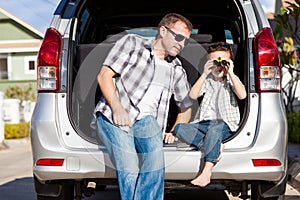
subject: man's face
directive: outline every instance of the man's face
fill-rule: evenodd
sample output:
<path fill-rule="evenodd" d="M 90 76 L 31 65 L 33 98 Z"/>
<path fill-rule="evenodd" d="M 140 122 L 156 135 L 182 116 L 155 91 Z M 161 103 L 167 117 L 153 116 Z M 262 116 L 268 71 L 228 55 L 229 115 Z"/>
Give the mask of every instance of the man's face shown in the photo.
<path fill-rule="evenodd" d="M 191 32 L 188 29 L 186 25 L 186 24 L 181 21 L 179 21 L 175 23 L 173 27 L 161 27 L 164 29 L 165 33 L 163 39 L 163 43 L 165 47 L 165 49 L 168 53 L 169 55 L 174 56 L 178 55 L 180 51 L 184 48 L 185 44 L 188 40 L 190 36 Z"/>

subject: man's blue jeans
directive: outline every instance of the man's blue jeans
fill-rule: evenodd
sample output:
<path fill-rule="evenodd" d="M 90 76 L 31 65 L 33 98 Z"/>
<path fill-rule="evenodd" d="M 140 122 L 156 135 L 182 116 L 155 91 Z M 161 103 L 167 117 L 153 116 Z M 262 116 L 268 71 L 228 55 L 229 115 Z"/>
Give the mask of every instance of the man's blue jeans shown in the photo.
<path fill-rule="evenodd" d="M 111 159 L 116 168 L 120 194 L 122 200 L 162 200 L 164 197 L 164 175 L 165 171 L 162 132 L 155 118 L 151 116 L 147 116 L 135 122 L 128 133 L 122 130 L 108 121 L 106 117 L 99 112 L 97 116 L 98 133 L 100 138 L 106 146 Z"/>
<path fill-rule="evenodd" d="M 218 158 L 220 154 L 220 149 L 222 140 L 226 139 L 231 136 L 231 132 L 227 124 L 221 120 L 204 120 L 206 121 L 201 121 L 197 123 L 185 123 L 177 124 L 174 129 L 174 135 L 179 138 L 183 140 L 187 143 L 196 146 L 198 149 L 203 148 L 205 162 L 209 162 L 216 163 Z"/>

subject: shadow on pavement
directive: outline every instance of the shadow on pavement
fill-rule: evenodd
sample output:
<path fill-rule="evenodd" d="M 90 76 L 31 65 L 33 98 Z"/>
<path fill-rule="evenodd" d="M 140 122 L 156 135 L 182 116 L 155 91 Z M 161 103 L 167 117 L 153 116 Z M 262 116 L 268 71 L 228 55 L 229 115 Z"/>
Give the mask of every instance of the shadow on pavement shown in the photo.
<path fill-rule="evenodd" d="M 31 177 L 27 177 L 29 178 L 20 178 L 10 182 L 0 185 L 0 188 L 1 200 L 36 200 L 36 196 L 34 188 L 33 178 Z"/>
<path fill-rule="evenodd" d="M 36 194 L 34 188 L 34 183 L 32 177 L 27 177 L 25 178 L 20 178 L 10 182 L 0 185 L 0 192 L 1 196 L 0 199 L 3 200 L 36 200 Z M 181 199 L 190 200 L 194 200 L 201 196 L 201 200 L 229 200 L 229 198 L 225 192 L 221 190 L 207 190 L 195 187 L 187 188 L 165 189 L 165 200 L 183 200 Z M 108 186 L 105 190 L 101 191 L 97 191 L 96 194 L 90 197 L 84 197 L 83 200 L 120 200 L 118 193 L 118 186 Z M 288 195 L 290 196 L 285 196 L 285 200 L 299 200 L 299 195 Z M 234 199 L 240 199 L 235 197 Z"/>

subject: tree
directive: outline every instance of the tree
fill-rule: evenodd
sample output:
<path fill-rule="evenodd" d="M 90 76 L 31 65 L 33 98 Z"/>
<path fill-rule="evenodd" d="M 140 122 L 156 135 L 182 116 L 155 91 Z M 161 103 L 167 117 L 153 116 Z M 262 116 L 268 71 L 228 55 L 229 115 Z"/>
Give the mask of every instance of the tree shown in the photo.
<path fill-rule="evenodd" d="M 281 13 L 275 16 L 276 26 L 273 32 L 274 37 L 277 42 L 277 45 L 279 50 L 281 63 L 283 72 L 288 73 L 289 81 L 282 86 L 283 89 L 285 105 L 288 112 L 295 112 L 293 105 L 295 101 L 296 97 L 295 96 L 297 87 L 299 83 L 300 73 L 300 61 L 299 57 L 300 47 L 299 45 L 295 45 L 294 43 L 300 44 L 300 32 L 299 28 L 300 16 L 300 0 L 294 3 L 286 2 L 289 5 L 286 7 L 281 7 Z"/>

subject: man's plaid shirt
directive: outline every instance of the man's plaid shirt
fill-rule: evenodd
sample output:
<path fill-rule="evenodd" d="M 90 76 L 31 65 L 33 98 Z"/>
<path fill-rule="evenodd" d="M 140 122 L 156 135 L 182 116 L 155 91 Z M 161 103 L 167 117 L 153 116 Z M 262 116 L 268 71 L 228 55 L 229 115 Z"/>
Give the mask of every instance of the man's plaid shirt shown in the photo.
<path fill-rule="evenodd" d="M 128 112 L 133 123 L 135 122 L 139 114 L 137 106 L 140 101 L 143 97 L 148 88 L 151 83 L 154 76 L 155 65 L 152 46 L 153 41 L 134 34 L 128 34 L 118 40 L 108 55 L 103 64 L 103 65 L 108 66 L 119 75 L 115 78 L 115 86 L 121 102 L 126 111 Z M 169 79 L 169 88 L 165 89 L 161 97 L 160 103 L 157 112 L 157 116 L 155 116 L 163 132 L 165 131 L 169 107 L 170 98 L 173 93 L 177 105 L 181 108 L 191 107 L 192 103 L 188 95 L 190 88 L 185 70 L 183 68 L 181 63 L 177 57 L 170 63 L 175 67 L 171 67 L 171 69 L 165 77 Z M 94 123 L 96 119 L 95 117 L 97 112 L 102 112 L 112 123 L 113 121 L 112 111 L 103 96 L 101 98 L 94 111 Z M 128 131 L 128 127 L 121 127 L 123 130 Z"/>

